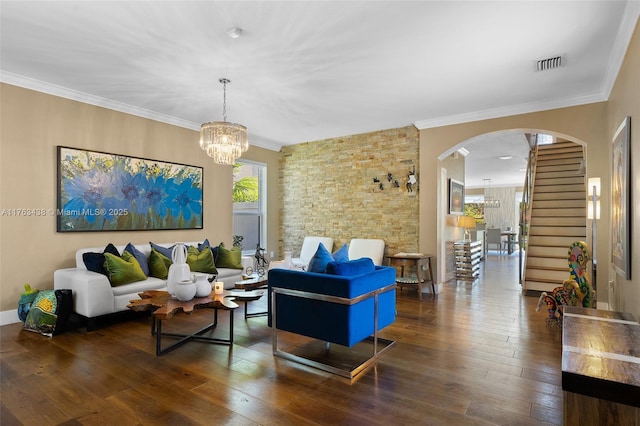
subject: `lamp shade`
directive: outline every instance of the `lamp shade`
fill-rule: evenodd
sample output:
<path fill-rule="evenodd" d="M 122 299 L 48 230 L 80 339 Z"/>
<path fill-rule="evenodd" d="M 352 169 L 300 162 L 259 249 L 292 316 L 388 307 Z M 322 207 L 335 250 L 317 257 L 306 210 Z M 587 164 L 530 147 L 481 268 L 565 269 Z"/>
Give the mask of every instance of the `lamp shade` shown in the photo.
<path fill-rule="evenodd" d="M 474 218 L 470 216 L 460 216 L 458 220 L 458 225 L 459 227 L 468 228 L 475 228 L 476 224 L 475 218 Z"/>

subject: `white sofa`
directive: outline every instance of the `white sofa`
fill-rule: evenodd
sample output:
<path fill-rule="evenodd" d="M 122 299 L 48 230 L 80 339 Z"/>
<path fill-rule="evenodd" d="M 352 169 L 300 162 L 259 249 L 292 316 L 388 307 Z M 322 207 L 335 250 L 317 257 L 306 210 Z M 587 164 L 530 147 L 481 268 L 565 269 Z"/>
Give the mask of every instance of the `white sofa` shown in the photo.
<path fill-rule="evenodd" d="M 103 252 L 105 247 L 95 247 L 78 249 L 75 256 L 76 267 L 56 270 L 54 274 L 54 289 L 71 289 L 73 296 L 73 311 L 78 314 L 87 318 L 87 329 L 92 329 L 95 325 L 95 318 L 123 311 L 128 311 L 127 305 L 134 299 L 139 299 L 138 293 L 148 290 L 166 290 L 166 280 L 153 277 L 149 277 L 145 280 L 119 286 L 113 288 L 105 275 L 87 270 L 83 260 L 83 253 L 90 252 Z M 233 288 L 236 281 L 242 280 L 242 275 L 248 266 L 253 267 L 253 257 L 243 256 L 242 261 L 243 269 L 218 268 L 218 281 L 223 281 L 226 289 Z M 151 249 L 149 242 L 138 244 L 134 246 L 148 257 Z M 115 246 L 121 254 L 124 250 L 126 245 Z M 188 246 L 198 246 L 199 242 L 184 242 Z M 164 247 L 172 247 L 175 243 L 157 244 Z M 210 275 L 196 272 L 195 275 Z"/>

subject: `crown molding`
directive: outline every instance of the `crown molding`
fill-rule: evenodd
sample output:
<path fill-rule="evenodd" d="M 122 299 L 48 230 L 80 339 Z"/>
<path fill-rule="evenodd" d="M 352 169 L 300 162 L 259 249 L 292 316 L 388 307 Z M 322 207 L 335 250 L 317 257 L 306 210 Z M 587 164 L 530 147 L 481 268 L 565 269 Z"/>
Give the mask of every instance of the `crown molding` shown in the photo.
<path fill-rule="evenodd" d="M 625 57 L 633 33 L 640 17 L 640 1 L 628 1 L 625 10 L 621 24 L 612 50 L 603 81 L 601 91 L 608 100 Z"/>
<path fill-rule="evenodd" d="M 569 107 L 605 101 L 608 99 L 601 94 L 588 95 L 563 99 L 510 106 L 450 116 L 440 117 L 416 121 L 413 124 L 420 130 L 444 126 L 498 118 L 516 115 Z"/>
<path fill-rule="evenodd" d="M 279 152 L 283 145 L 278 143 L 271 140 L 264 139 L 259 137 L 251 136 L 250 146 L 258 147 L 269 150 Z"/>
<path fill-rule="evenodd" d="M 0 70 L 0 82 L 47 94 L 104 108 L 180 127 L 196 131 L 200 130 L 200 124 L 168 115 L 162 114 L 141 108 L 67 88 L 2 70 Z M 281 145 L 275 142 L 253 137 L 249 145 L 275 151 L 280 151 Z"/>
<path fill-rule="evenodd" d="M 200 130 L 200 124 L 126 104 L 56 85 L 5 71 L 0 71 L 0 81 L 9 84 L 28 89 L 76 101 L 125 113 L 144 118 L 193 130 Z"/>

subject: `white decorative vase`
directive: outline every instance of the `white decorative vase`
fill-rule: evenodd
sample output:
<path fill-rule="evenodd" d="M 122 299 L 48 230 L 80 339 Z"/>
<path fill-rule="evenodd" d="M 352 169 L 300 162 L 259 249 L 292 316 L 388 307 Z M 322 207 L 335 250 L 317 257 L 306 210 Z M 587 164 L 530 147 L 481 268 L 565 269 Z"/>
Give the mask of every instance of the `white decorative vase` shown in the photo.
<path fill-rule="evenodd" d="M 210 295 L 212 290 L 211 284 L 208 281 L 206 276 L 199 276 L 196 281 L 195 286 L 196 284 L 196 292 L 195 296 L 198 297 L 205 297 Z"/>
<path fill-rule="evenodd" d="M 190 280 L 184 280 L 186 281 L 181 281 L 177 283 L 175 289 L 175 294 L 177 300 L 185 302 L 192 300 L 196 294 L 196 284 Z"/>
<path fill-rule="evenodd" d="M 186 263 L 187 249 L 185 245 L 180 243 L 175 245 L 172 251 L 172 264 L 169 268 L 167 280 L 167 290 L 172 296 L 176 294 L 176 284 L 182 281 L 191 281 L 191 273 L 189 265 Z"/>
<path fill-rule="evenodd" d="M 284 267 L 287 269 L 291 269 L 293 265 L 292 258 L 292 252 L 288 251 L 285 251 L 284 254 L 284 258 L 283 263 L 284 261 Z"/>

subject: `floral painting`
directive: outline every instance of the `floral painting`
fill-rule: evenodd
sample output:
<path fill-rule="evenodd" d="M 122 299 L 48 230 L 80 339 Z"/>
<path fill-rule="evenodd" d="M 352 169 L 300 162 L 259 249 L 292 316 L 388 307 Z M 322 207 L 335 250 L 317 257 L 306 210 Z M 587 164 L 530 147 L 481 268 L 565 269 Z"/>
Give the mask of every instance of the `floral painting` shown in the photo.
<path fill-rule="evenodd" d="M 203 229 L 203 168 L 199 167 L 86 150 L 58 146 L 58 173 L 57 232 L 88 231 L 193 229 Z"/>

